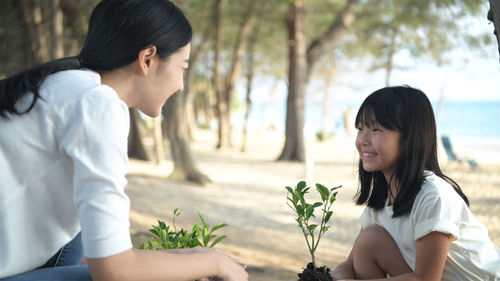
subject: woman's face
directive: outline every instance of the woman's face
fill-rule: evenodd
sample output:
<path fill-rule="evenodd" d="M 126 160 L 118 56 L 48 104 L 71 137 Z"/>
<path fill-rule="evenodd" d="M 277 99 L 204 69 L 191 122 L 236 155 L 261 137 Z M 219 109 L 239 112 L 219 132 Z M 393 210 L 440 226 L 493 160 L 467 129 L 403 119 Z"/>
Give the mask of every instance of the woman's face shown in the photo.
<path fill-rule="evenodd" d="M 359 125 L 356 141 L 356 147 L 359 153 L 361 161 L 362 161 L 363 169 L 369 172 L 379 171 L 383 173 L 386 179 L 390 179 L 397 166 L 400 152 L 400 134 L 398 131 L 394 131 L 384 128 L 378 124 L 370 126 Z"/>
<path fill-rule="evenodd" d="M 162 107 L 170 96 L 183 90 L 184 84 L 183 75 L 189 64 L 190 44 L 188 44 L 174 53 L 166 60 L 159 60 L 157 67 L 153 72 L 148 83 L 149 89 L 143 92 L 142 97 L 142 101 L 138 108 L 144 113 L 150 116 L 155 117 L 160 115 Z"/>

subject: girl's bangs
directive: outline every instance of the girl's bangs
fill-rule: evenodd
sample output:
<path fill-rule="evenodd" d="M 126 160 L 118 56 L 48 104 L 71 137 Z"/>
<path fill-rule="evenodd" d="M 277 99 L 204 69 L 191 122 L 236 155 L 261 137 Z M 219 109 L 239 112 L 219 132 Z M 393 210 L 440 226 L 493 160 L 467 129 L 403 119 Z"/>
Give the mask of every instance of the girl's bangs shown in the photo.
<path fill-rule="evenodd" d="M 356 117 L 355 124 L 356 128 L 359 128 L 361 126 L 366 127 L 370 127 L 381 126 L 384 128 L 391 130 L 401 130 L 401 126 L 398 125 L 398 120 L 400 119 L 396 115 L 397 110 L 394 109 L 394 104 L 389 104 L 386 102 L 382 102 L 378 103 L 372 100 L 372 104 L 368 99 L 362 105 L 358 112 Z"/>
<path fill-rule="evenodd" d="M 377 120 L 375 112 L 373 107 L 368 105 L 363 104 L 361 108 L 360 108 L 356 117 L 355 124 L 356 128 L 363 127 L 372 127 L 377 124 L 379 124 L 378 120 Z"/>

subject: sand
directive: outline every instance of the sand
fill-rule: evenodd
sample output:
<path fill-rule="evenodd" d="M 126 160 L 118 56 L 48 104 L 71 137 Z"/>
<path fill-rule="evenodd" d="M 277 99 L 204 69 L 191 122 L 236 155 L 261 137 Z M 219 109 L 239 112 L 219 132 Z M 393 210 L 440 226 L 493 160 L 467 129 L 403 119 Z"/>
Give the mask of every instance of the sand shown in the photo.
<path fill-rule="evenodd" d="M 167 177 L 172 169 L 172 164 L 168 159 L 158 167 L 149 162 L 132 160 L 126 190 L 131 200 L 131 216 L 133 244 L 137 247 L 149 238 L 148 229 L 159 219 L 171 224 L 173 211 L 177 207 L 182 213 L 176 222 L 179 227 L 190 228 L 193 223 L 199 223 L 198 212 L 202 214 L 211 226 L 224 221 L 229 225 L 219 230 L 217 234 L 229 236 L 216 247 L 227 253 L 244 261 L 248 266 L 251 281 L 297 280 L 296 276 L 310 260 L 305 240 L 295 223 L 295 216 L 286 203 L 286 186 L 294 186 L 298 181 L 306 179 L 309 185 L 319 182 L 329 187 L 343 185 L 332 208 L 334 212 L 330 229 L 321 242 L 316 254 L 319 265 L 334 267 L 348 255 L 359 229 L 358 218 L 364 208 L 353 204 L 353 198 L 357 189 L 357 160 L 352 137 L 338 137 L 321 143 L 314 140 L 307 140 L 306 148 L 308 157 L 306 164 L 275 161 L 283 146 L 283 137 L 275 133 L 256 133 L 249 137 L 246 153 L 241 153 L 238 148 L 215 151 L 216 133 L 209 130 L 197 130 L 191 146 L 199 167 L 213 182 L 203 187 L 188 183 L 168 181 Z M 476 217 L 488 227 L 491 238 L 496 245 L 500 244 L 500 162 L 491 160 L 483 163 L 479 162 L 479 168 L 473 171 L 453 163 L 444 164 L 444 171 L 459 183 L 470 198 L 472 210 Z M 236 135 L 233 142 L 239 147 L 240 139 Z M 499 153 L 500 146 L 489 148 Z M 310 194 L 313 201 L 316 194 Z"/>

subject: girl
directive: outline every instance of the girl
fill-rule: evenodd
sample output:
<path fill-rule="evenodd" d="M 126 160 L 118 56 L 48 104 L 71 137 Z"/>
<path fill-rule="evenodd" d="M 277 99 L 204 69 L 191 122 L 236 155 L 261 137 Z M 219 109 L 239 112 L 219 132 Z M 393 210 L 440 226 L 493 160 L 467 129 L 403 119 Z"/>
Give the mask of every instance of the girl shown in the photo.
<path fill-rule="evenodd" d="M 126 150 L 129 125 L 128 107 L 136 107 L 151 117 L 159 115 L 163 104 L 169 96 L 183 89 L 183 71 L 187 68 L 192 33 L 190 24 L 181 11 L 167 0 L 104 0 L 97 5 L 91 16 L 86 40 L 79 56 L 54 61 L 0 81 L 0 260 L 0 279 L 12 281 L 25 280 L 191 280 L 214 276 L 222 280 L 243 281 L 248 279 L 244 266 L 221 252 L 210 249 L 199 249 L 168 251 L 144 251 L 133 249 L 129 233 L 129 200 L 124 191 L 128 163 Z M 79 265 L 82 260 L 82 248 L 89 265 Z"/>
<path fill-rule="evenodd" d="M 424 280 L 471 281 L 500 280 L 500 251 L 489 238 L 486 227 L 476 220 L 468 207 L 468 200 L 457 183 L 443 174 L 438 164 L 436 141 L 436 127 L 432 107 L 426 95 L 419 90 L 408 87 L 387 87 L 379 90 L 368 96 L 359 109 L 355 122 L 358 131 L 356 146 L 360 156 L 359 169 L 360 187 L 356 196 L 356 204 L 368 204 L 360 218 L 361 230 L 346 261 L 338 266 L 332 273 L 334 280 L 357 279 L 381 280 L 390 276 L 389 280 Z"/>

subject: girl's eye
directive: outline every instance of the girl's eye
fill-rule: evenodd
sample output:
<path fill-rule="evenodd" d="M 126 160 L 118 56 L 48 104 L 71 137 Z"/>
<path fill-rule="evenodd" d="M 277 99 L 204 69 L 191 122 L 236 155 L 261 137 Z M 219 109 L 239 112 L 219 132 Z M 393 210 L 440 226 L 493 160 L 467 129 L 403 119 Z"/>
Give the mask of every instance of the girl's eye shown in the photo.
<path fill-rule="evenodd" d="M 377 132 L 381 131 L 381 129 L 377 127 L 373 128 L 374 133 L 375 132 Z"/>

